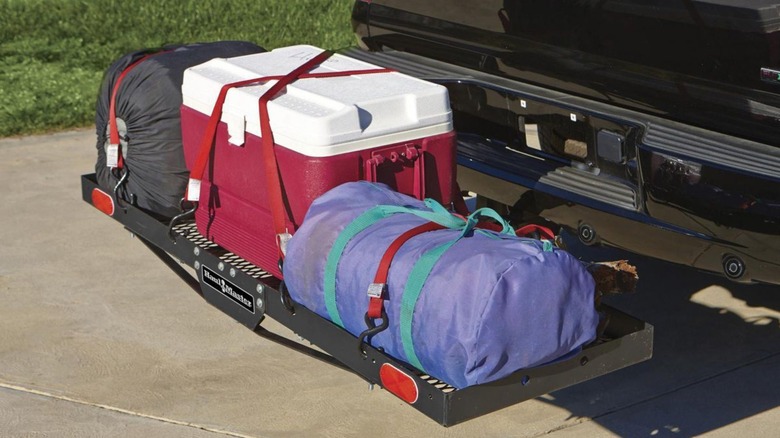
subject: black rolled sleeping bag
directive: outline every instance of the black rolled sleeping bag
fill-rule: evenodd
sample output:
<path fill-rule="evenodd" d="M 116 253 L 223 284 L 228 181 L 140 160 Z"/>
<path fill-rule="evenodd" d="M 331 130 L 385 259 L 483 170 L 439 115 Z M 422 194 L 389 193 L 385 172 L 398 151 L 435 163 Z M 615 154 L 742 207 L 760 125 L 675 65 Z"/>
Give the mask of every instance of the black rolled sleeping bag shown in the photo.
<path fill-rule="evenodd" d="M 163 217 L 169 218 L 181 212 L 179 204 L 185 190 L 188 178 L 182 147 L 180 115 L 182 100 L 181 89 L 183 74 L 186 69 L 215 58 L 227 58 L 241 56 L 266 51 L 253 43 L 236 41 L 213 42 L 167 47 L 159 50 L 142 50 L 127 54 L 115 61 L 106 71 L 98 96 L 96 108 L 97 157 L 96 170 L 98 184 L 110 193 L 117 184 L 120 172 L 107 167 L 107 150 L 109 143 L 109 113 L 112 91 L 120 75 L 135 62 L 152 53 L 158 53 L 143 60 L 125 74 L 117 91 L 115 108 L 124 169 L 129 173 L 123 188 L 118 194 L 127 202 L 133 196 L 137 206 Z"/>

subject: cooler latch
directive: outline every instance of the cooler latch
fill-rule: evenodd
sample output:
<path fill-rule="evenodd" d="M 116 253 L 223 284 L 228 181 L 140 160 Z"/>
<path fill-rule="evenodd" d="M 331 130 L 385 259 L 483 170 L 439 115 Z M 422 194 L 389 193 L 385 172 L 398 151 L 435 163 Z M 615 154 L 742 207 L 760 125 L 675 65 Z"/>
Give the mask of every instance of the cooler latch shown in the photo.
<path fill-rule="evenodd" d="M 245 143 L 246 117 L 242 114 L 237 114 L 223 113 L 222 121 L 226 123 L 228 135 L 228 143 L 241 148 Z"/>

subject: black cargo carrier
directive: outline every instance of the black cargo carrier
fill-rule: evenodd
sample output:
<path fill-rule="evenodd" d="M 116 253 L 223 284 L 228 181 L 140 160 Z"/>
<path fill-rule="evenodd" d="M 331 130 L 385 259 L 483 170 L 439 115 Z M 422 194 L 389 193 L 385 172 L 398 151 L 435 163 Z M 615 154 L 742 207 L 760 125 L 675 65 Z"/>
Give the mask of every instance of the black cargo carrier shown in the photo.
<path fill-rule="evenodd" d="M 613 308 L 605 306 L 611 320 L 603 337 L 585 348 L 579 354 L 565 361 L 520 371 L 502 380 L 458 390 L 447 384 L 420 373 L 367 345 L 358 343 L 357 338 L 334 324 L 290 300 L 281 282 L 266 272 L 200 236 L 192 219 L 176 218 L 173 224 L 159 219 L 132 205 L 117 204 L 113 197 L 99 188 L 94 174 L 82 176 L 82 191 L 83 199 L 119 222 L 143 243 L 201 297 L 260 336 L 336 366 L 350 370 L 370 383 L 380 385 L 438 423 L 449 426 L 649 359 L 652 355 L 653 327 Z M 326 354 L 265 330 L 261 324 L 267 315 L 323 350 Z"/>

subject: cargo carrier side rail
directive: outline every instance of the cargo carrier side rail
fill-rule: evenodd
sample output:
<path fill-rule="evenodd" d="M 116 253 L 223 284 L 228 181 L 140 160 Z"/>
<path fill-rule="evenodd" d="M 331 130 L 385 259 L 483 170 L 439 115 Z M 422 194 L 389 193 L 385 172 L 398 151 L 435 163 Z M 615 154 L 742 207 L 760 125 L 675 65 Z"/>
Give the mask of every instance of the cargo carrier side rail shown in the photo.
<path fill-rule="evenodd" d="M 279 280 L 259 268 L 202 237 L 198 232 L 193 221 L 185 221 L 172 227 L 170 235 L 168 224 L 131 205 L 119 205 L 112 196 L 99 188 L 94 173 L 82 176 L 83 199 L 119 222 L 142 242 L 187 284 L 208 302 L 259 335 L 323 361 L 349 370 L 372 384 L 380 385 L 425 415 L 445 426 L 450 426 L 620 369 L 649 359 L 652 355 L 653 327 L 618 310 L 605 306 L 610 318 L 605 336 L 568 360 L 517 372 L 502 380 L 458 390 L 446 383 L 421 373 L 367 345 L 360 348 L 356 337 L 302 306 L 290 301 Z M 267 315 L 323 350 L 326 354 L 267 331 L 260 325 Z"/>

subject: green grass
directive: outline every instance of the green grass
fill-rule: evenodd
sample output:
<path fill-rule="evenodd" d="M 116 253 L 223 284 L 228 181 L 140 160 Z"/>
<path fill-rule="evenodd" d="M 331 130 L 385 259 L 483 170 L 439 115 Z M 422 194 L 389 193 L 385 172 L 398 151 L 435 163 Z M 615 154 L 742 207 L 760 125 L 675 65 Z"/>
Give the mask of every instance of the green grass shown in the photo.
<path fill-rule="evenodd" d="M 129 51 L 168 44 L 228 40 L 245 40 L 254 42 L 268 49 L 295 44 L 311 44 L 332 50 L 354 44 L 350 22 L 352 0 L 124 0 L 0 0 L 0 137 L 52 131 L 59 129 L 88 126 L 94 122 L 94 106 L 103 71 L 118 57 Z"/>

